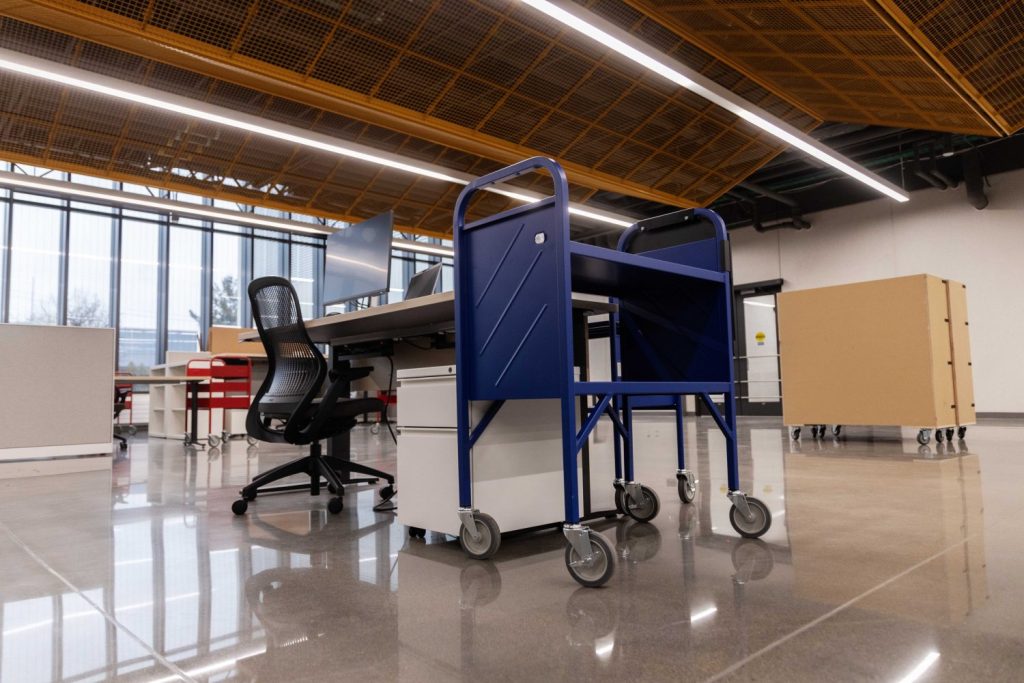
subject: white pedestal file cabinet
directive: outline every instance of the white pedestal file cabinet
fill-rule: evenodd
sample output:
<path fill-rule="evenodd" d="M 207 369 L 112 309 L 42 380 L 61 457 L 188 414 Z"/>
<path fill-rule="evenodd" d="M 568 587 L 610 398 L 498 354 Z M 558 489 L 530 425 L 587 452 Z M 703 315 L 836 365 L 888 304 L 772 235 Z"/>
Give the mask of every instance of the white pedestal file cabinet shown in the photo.
<path fill-rule="evenodd" d="M 560 523 L 564 518 L 561 429 L 558 399 L 507 401 L 472 451 L 474 508 L 493 516 L 502 532 Z M 458 477 L 456 431 L 456 367 L 442 366 L 398 371 L 398 455 L 399 521 L 408 526 L 457 535 L 461 526 L 458 516 Z M 604 417 L 589 439 L 591 510 L 598 511 L 614 510 L 614 460 L 610 421 Z M 473 424 L 480 420 L 487 406 L 484 401 L 473 405 Z M 582 468 L 580 464 L 581 506 L 582 511 Z"/>

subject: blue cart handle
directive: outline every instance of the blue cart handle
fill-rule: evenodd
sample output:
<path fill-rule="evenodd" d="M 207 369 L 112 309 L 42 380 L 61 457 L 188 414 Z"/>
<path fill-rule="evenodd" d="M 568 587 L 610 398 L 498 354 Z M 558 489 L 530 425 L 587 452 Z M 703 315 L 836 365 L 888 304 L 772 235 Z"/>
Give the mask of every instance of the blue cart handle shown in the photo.
<path fill-rule="evenodd" d="M 549 172 L 553 180 L 555 201 L 560 205 L 566 206 L 568 201 L 568 184 L 566 175 L 559 163 L 552 159 L 545 157 L 538 156 L 524 160 L 481 177 L 469 183 L 460 194 L 455 205 L 455 223 L 453 227 L 456 234 L 465 224 L 465 215 L 471 198 L 478 191 L 488 186 L 534 171 L 545 169 Z"/>
<path fill-rule="evenodd" d="M 709 220 L 713 225 L 715 229 L 717 245 L 720 250 L 722 245 L 728 241 L 727 228 L 725 222 L 717 212 L 704 208 L 694 208 L 692 211 L 694 215 L 703 217 Z M 637 223 L 629 227 L 621 234 L 617 244 L 617 251 L 625 252 L 631 242 L 640 230 L 640 225 Z"/>

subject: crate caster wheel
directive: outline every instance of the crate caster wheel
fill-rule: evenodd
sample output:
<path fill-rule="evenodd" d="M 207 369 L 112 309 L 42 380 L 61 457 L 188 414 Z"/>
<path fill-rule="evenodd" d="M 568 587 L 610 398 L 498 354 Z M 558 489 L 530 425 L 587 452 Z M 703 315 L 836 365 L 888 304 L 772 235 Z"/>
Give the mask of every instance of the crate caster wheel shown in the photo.
<path fill-rule="evenodd" d="M 212 434 L 208 436 L 207 441 L 210 448 L 215 448 L 222 442 L 220 437 Z"/>
<path fill-rule="evenodd" d="M 459 538 L 460 544 L 467 555 L 475 559 L 486 559 L 494 555 L 499 548 L 501 540 L 500 531 L 496 522 L 491 516 L 484 513 L 475 512 L 473 518 L 477 534 L 475 539 L 464 523 L 460 530 Z"/>
<path fill-rule="evenodd" d="M 233 502 L 231 508 L 233 513 L 238 516 L 244 515 L 246 513 L 248 505 L 248 501 L 244 498 Z"/>
<path fill-rule="evenodd" d="M 129 425 L 128 429 L 127 429 L 129 436 L 133 437 L 137 435 L 138 429 L 133 425 Z"/>
<path fill-rule="evenodd" d="M 694 501 L 696 494 L 696 483 L 691 476 L 677 474 L 677 488 L 679 497 L 682 503 L 689 504 Z"/>
<path fill-rule="evenodd" d="M 120 451 L 121 450 L 127 450 L 128 446 L 126 442 L 122 441 L 119 444 Z"/>
<path fill-rule="evenodd" d="M 636 521 L 645 523 L 654 519 L 660 510 L 660 500 L 654 490 L 646 486 L 639 486 L 639 500 L 634 500 L 633 496 L 629 494 L 628 490 L 623 493 L 622 500 L 626 513 Z"/>
<path fill-rule="evenodd" d="M 931 430 L 925 429 L 921 429 L 918 433 L 917 438 L 917 442 L 921 445 L 926 445 L 930 443 L 931 439 Z"/>
<path fill-rule="evenodd" d="M 967 431 L 967 427 L 965 426 L 960 426 L 957 431 L 957 435 L 958 439 L 962 440 L 965 438 Z"/>
<path fill-rule="evenodd" d="M 935 429 L 935 434 L 934 436 L 936 443 L 942 443 L 946 440 L 942 429 Z"/>
<path fill-rule="evenodd" d="M 790 439 L 796 441 L 800 439 L 801 431 L 801 427 L 794 427 L 790 429 Z"/>
<path fill-rule="evenodd" d="M 183 446 L 187 448 L 188 447 L 192 445 L 192 443 L 191 436 L 187 433 L 185 433 L 183 437 Z"/>
<path fill-rule="evenodd" d="M 842 425 L 834 425 L 831 431 L 834 438 L 839 438 L 842 432 Z"/>
<path fill-rule="evenodd" d="M 572 578 L 585 587 L 598 587 L 604 585 L 613 575 L 615 567 L 612 550 L 607 540 L 599 533 L 590 530 L 589 538 L 591 557 L 589 562 L 583 562 L 572 543 L 567 544 L 565 552 L 565 560 L 566 566 Z"/>
<path fill-rule="evenodd" d="M 258 440 L 252 436 L 248 436 L 246 437 L 248 445 L 254 447 L 258 444 Z"/>
<path fill-rule="evenodd" d="M 730 508 L 729 519 L 734 529 L 744 538 L 758 538 L 765 534 L 771 526 L 772 518 L 767 506 L 757 498 L 747 497 L 746 501 L 753 517 L 748 521 L 735 505 Z"/>
<path fill-rule="evenodd" d="M 379 434 L 381 430 L 380 423 L 375 423 L 371 424 L 370 429 L 371 434 L 375 435 Z"/>
<path fill-rule="evenodd" d="M 328 511 L 332 514 L 337 514 L 341 512 L 344 506 L 343 499 L 340 497 L 334 497 L 329 500 L 327 505 Z"/>
<path fill-rule="evenodd" d="M 946 441 L 952 442 L 954 438 L 955 432 L 954 428 L 947 428 L 945 433 Z"/>
<path fill-rule="evenodd" d="M 422 528 L 414 527 L 409 527 L 408 532 L 410 538 L 415 538 L 424 539 L 426 535 L 426 530 Z"/>

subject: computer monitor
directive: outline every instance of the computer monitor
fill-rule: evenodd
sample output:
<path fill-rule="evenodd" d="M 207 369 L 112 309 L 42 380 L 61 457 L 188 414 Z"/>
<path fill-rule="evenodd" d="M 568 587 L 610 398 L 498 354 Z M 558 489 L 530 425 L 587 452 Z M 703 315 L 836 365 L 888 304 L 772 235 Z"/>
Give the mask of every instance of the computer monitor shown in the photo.
<path fill-rule="evenodd" d="M 441 272 L 442 264 L 438 263 L 416 274 L 410 279 L 405 292 L 404 298 L 405 300 L 417 298 L 433 294 L 437 286 Z"/>
<path fill-rule="evenodd" d="M 391 211 L 350 226 L 334 233 L 327 238 L 323 300 L 325 305 L 331 305 L 381 293 L 389 289 L 392 238 L 393 234 L 393 215 Z"/>

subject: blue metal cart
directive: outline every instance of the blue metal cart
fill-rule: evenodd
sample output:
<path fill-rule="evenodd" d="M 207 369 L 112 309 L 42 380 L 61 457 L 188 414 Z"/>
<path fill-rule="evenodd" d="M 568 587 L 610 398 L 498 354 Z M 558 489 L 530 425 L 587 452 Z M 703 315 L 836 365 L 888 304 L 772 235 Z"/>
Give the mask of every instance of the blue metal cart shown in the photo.
<path fill-rule="evenodd" d="M 654 491 L 633 481 L 631 401 L 695 393 L 705 399 L 729 443 L 729 495 L 735 505 L 730 518 L 740 517 L 755 532 L 761 516 L 770 524 L 770 515 L 762 504 L 739 491 L 732 376 L 731 282 L 727 270 L 689 265 L 687 254 L 694 248 L 635 254 L 570 241 L 567 181 L 563 170 L 555 161 L 537 156 L 470 182 L 456 201 L 454 226 L 455 262 L 457 391 L 460 542 L 469 556 L 483 559 L 494 554 L 500 545 L 500 530 L 491 516 L 472 507 L 472 449 L 507 399 L 560 399 L 562 428 L 562 459 L 567 569 L 584 586 L 602 586 L 614 573 L 614 555 L 606 538 L 580 523 L 577 456 L 600 418 L 607 414 L 626 448 L 615 469 L 626 511 L 643 522 L 654 518 L 660 505 Z M 610 381 L 575 381 L 570 297 L 574 291 L 616 299 L 620 309 L 611 333 L 623 370 Z M 554 182 L 554 196 L 469 223 L 465 219 L 471 199 L 483 188 L 535 170 L 547 170 Z M 471 401 L 491 401 L 477 425 L 471 423 Z M 594 406 L 584 413 L 577 431 L 577 409 L 580 396 L 595 397 Z M 710 393 L 726 394 L 726 415 L 722 417 L 710 402 Z"/>

